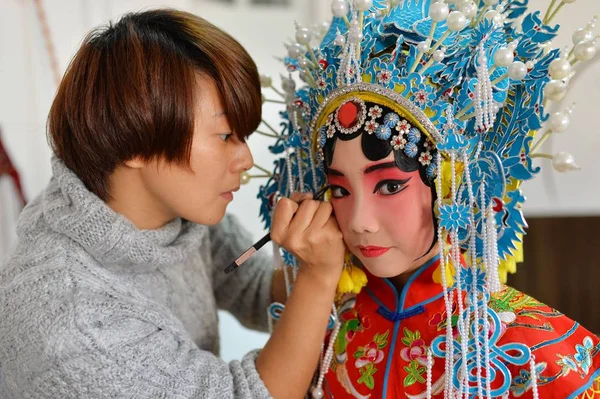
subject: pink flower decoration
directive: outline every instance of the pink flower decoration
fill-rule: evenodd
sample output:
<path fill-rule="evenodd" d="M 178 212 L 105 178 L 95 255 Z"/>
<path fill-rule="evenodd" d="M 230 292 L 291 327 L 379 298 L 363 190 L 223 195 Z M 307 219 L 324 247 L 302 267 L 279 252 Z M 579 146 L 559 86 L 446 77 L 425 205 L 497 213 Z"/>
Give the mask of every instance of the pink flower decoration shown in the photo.
<path fill-rule="evenodd" d="M 379 363 L 383 360 L 384 356 L 384 351 L 379 350 L 378 346 L 374 341 L 365 346 L 364 351 L 364 355 L 357 359 L 355 363 L 355 367 L 359 368 L 363 367 L 368 364 L 375 364 Z"/>
<path fill-rule="evenodd" d="M 407 362 L 416 361 L 423 365 L 427 365 L 427 353 L 425 347 L 425 343 L 422 339 L 418 339 L 413 341 L 410 347 L 403 348 L 400 354 L 401 358 Z"/>

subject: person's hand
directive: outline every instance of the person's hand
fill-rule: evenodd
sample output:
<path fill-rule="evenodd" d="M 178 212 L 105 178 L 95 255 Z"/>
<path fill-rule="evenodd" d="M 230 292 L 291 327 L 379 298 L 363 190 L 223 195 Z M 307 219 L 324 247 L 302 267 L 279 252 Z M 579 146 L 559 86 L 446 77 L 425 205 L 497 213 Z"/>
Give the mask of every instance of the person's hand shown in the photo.
<path fill-rule="evenodd" d="M 289 199 L 284 197 L 279 200 L 276 206 L 272 221 L 271 236 L 273 241 L 293 254 L 300 263 L 299 273 L 309 274 L 312 279 L 320 280 L 330 285 L 337 285 L 343 266 L 345 248 L 341 232 L 335 219 L 332 214 L 332 208 L 331 203 L 313 200 L 311 193 L 294 193 Z"/>

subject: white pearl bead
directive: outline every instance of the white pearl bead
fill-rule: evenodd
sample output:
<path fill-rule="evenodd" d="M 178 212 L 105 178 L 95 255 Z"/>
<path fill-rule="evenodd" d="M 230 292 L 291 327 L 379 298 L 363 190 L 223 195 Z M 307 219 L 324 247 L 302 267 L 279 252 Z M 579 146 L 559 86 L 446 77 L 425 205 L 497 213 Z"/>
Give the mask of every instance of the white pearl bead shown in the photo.
<path fill-rule="evenodd" d="M 430 5 L 429 11 L 429 15 L 432 20 L 436 22 L 440 22 L 445 20 L 448 16 L 450 12 L 449 7 L 446 3 L 442 2 L 437 2 Z"/>
<path fill-rule="evenodd" d="M 452 11 L 448 16 L 447 20 L 448 28 L 453 31 L 461 31 L 466 26 L 467 20 L 465 16 L 462 12 L 458 11 Z"/>
<path fill-rule="evenodd" d="M 458 9 L 460 11 L 468 18 L 470 19 L 474 18 L 477 14 L 478 8 L 476 4 L 472 1 L 468 1 L 461 3 L 461 4 Z"/>
<path fill-rule="evenodd" d="M 417 46 L 417 49 L 419 53 L 424 53 L 430 50 L 430 43 L 427 41 L 422 41 L 424 42 L 420 42 Z"/>
<path fill-rule="evenodd" d="M 337 35 L 334 40 L 334 44 L 337 46 L 343 46 L 345 43 L 345 38 L 344 36 L 340 34 L 341 35 Z"/>
<path fill-rule="evenodd" d="M 324 392 L 322 388 L 315 387 L 312 391 L 312 398 L 316 399 L 320 399 L 324 397 Z"/>
<path fill-rule="evenodd" d="M 544 91 L 545 96 L 549 99 L 553 101 L 560 101 L 565 95 L 567 91 L 567 85 L 561 80 L 550 80 L 546 85 Z"/>
<path fill-rule="evenodd" d="M 332 4 L 332 11 L 333 15 L 340 18 L 346 16 L 348 13 L 348 3 L 344 0 L 334 0 Z"/>
<path fill-rule="evenodd" d="M 491 10 L 486 12 L 485 17 L 487 20 L 492 22 L 495 24 L 500 24 L 502 21 L 502 15 L 498 12 L 494 10 Z"/>
<path fill-rule="evenodd" d="M 549 66 L 549 73 L 552 79 L 563 79 L 567 77 L 571 74 L 572 70 L 571 65 L 569 61 L 565 59 L 560 58 L 553 60 Z"/>
<path fill-rule="evenodd" d="M 361 12 L 362 12 L 366 11 L 370 9 L 373 3 L 373 1 L 371 0 L 354 0 L 354 4 L 357 10 Z"/>
<path fill-rule="evenodd" d="M 302 81 L 306 82 L 307 76 L 305 71 L 303 70 L 299 72 L 299 77 Z"/>
<path fill-rule="evenodd" d="M 550 127 L 554 133 L 564 133 L 568 129 L 570 122 L 570 118 L 562 112 L 557 112 L 552 114 L 549 121 Z"/>
<path fill-rule="evenodd" d="M 493 6 L 497 4 L 500 1 L 498 0 L 484 0 L 485 5 L 489 6 Z"/>
<path fill-rule="evenodd" d="M 535 63 L 534 62 L 530 60 L 525 63 L 528 70 L 532 70 L 535 66 Z"/>
<path fill-rule="evenodd" d="M 241 184 L 244 185 L 250 182 L 251 178 L 249 174 L 247 172 L 243 172 L 241 175 Z"/>
<path fill-rule="evenodd" d="M 359 41 L 360 41 L 363 39 L 363 35 L 361 31 L 357 29 L 351 29 L 349 33 L 349 39 L 354 42 Z"/>
<path fill-rule="evenodd" d="M 588 61 L 594 58 L 596 51 L 596 47 L 594 42 L 581 42 L 575 46 L 574 51 L 574 55 L 577 60 L 582 61 Z"/>
<path fill-rule="evenodd" d="M 553 168 L 557 171 L 562 173 L 570 171 L 578 170 L 581 168 L 577 164 L 572 154 L 565 152 L 561 152 L 554 155 L 552 161 Z"/>
<path fill-rule="evenodd" d="M 298 60 L 298 65 L 302 68 L 307 68 L 308 66 L 308 61 L 306 59 L 302 58 Z"/>
<path fill-rule="evenodd" d="M 442 62 L 444 60 L 445 56 L 445 51 L 441 50 L 436 50 L 433 55 L 433 57 L 434 61 L 438 62 Z"/>
<path fill-rule="evenodd" d="M 296 31 L 296 36 L 295 34 L 296 40 L 297 42 L 302 45 L 308 45 L 312 37 L 311 32 L 306 28 L 301 28 Z"/>
<path fill-rule="evenodd" d="M 584 28 L 580 28 L 575 31 L 572 36 L 572 40 L 575 45 L 582 42 L 589 41 L 593 40 L 593 33 L 589 30 Z"/>
<path fill-rule="evenodd" d="M 518 40 L 515 40 L 511 42 L 507 45 L 507 48 L 514 52 L 518 46 L 519 42 Z"/>
<path fill-rule="evenodd" d="M 507 48 L 502 48 L 498 50 L 497 50 L 494 56 L 494 61 L 496 65 L 503 67 L 508 67 L 514 60 L 514 55 L 513 51 Z"/>
<path fill-rule="evenodd" d="M 272 78 L 268 75 L 261 74 L 260 77 L 260 84 L 262 88 L 270 87 L 272 84 Z"/>
<path fill-rule="evenodd" d="M 301 46 L 297 43 L 292 43 L 288 48 L 288 54 L 290 58 L 292 58 L 296 59 L 302 56 L 304 52 L 304 50 L 302 46 Z"/>
<path fill-rule="evenodd" d="M 523 62 L 519 61 L 515 61 L 510 65 L 508 67 L 508 75 L 510 79 L 518 81 L 522 80 L 527 74 L 527 68 L 525 64 Z"/>
<path fill-rule="evenodd" d="M 286 77 L 282 78 L 282 86 L 283 90 L 287 93 L 294 93 L 295 91 L 296 85 L 294 80 L 290 78 L 284 78 Z"/>

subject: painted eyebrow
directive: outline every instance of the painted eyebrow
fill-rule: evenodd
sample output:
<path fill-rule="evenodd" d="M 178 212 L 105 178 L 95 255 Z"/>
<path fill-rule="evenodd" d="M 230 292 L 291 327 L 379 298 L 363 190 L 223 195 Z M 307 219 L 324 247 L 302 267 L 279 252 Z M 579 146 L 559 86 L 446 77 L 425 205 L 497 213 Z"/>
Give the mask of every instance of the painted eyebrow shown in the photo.
<path fill-rule="evenodd" d="M 393 168 L 397 167 L 396 163 L 394 162 L 386 162 L 388 163 L 383 163 L 370 166 L 365 169 L 364 174 L 368 174 L 378 170 L 385 169 Z M 335 169 L 331 168 L 328 169 L 328 174 L 330 174 L 336 176 L 344 177 L 345 175 L 341 172 Z"/>
<path fill-rule="evenodd" d="M 388 163 L 383 163 L 370 166 L 365 169 L 364 173 L 367 174 L 371 173 L 378 170 L 385 169 L 393 168 L 397 168 L 397 166 L 395 162 L 386 162 Z"/>

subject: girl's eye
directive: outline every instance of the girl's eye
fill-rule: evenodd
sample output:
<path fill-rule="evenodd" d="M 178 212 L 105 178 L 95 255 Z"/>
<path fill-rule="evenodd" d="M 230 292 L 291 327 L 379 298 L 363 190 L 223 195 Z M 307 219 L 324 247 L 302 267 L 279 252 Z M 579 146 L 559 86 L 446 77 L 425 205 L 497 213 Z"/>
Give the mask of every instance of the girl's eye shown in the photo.
<path fill-rule="evenodd" d="M 226 142 L 230 139 L 231 133 L 226 133 L 224 134 L 220 134 L 219 136 L 222 140 Z"/>
<path fill-rule="evenodd" d="M 331 186 L 331 191 L 333 199 L 334 198 L 341 198 L 350 194 L 346 189 L 340 186 Z"/>
<path fill-rule="evenodd" d="M 388 196 L 396 194 L 402 191 L 407 187 L 406 184 L 410 179 L 404 180 L 385 180 L 378 183 L 374 190 L 374 193 L 378 193 L 382 195 Z"/>

